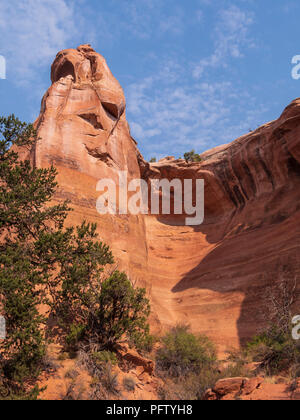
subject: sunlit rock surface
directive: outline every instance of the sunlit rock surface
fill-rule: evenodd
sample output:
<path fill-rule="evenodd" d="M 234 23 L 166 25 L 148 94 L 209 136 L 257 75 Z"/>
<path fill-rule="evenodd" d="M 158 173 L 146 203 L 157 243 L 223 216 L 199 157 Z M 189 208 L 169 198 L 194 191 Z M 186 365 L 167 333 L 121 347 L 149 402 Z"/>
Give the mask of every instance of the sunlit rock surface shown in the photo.
<path fill-rule="evenodd" d="M 78 225 L 83 219 L 97 223 L 100 237 L 112 247 L 119 269 L 125 270 L 133 281 L 146 287 L 152 302 L 151 324 L 156 333 L 179 322 L 189 323 L 194 331 L 209 335 L 222 351 L 231 346 L 237 346 L 245 339 L 253 335 L 261 325 L 260 309 L 263 305 L 266 286 L 276 280 L 281 267 L 288 266 L 294 275 L 300 271 L 300 99 L 293 101 L 278 120 L 267 124 L 227 145 L 210 150 L 202 155 L 202 162 L 188 164 L 184 161 L 168 158 L 152 165 L 145 162 L 131 136 L 125 113 L 125 100 L 123 90 L 111 73 L 104 58 L 86 44 L 78 48 L 61 51 L 53 63 L 51 73 L 52 85 L 43 98 L 40 116 L 36 122 L 40 141 L 31 153 L 31 159 L 37 167 L 46 167 L 52 164 L 58 169 L 59 190 L 56 200 L 69 199 L 74 209 L 67 222 Z M 117 215 L 99 215 L 96 210 L 96 201 L 99 195 L 95 188 L 99 179 L 110 178 L 118 182 L 118 171 L 128 171 L 128 179 L 141 178 L 149 182 L 153 178 L 205 179 L 205 219 L 202 225 L 195 227 L 185 225 L 183 216 Z"/>

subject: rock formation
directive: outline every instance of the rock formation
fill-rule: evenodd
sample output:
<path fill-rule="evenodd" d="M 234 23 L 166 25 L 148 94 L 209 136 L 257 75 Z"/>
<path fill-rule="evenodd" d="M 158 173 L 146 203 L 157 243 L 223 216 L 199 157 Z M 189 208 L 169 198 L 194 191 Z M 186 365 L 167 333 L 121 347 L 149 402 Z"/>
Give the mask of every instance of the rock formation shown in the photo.
<path fill-rule="evenodd" d="M 204 400 L 212 401 L 221 400 L 225 401 L 244 400 L 281 400 L 286 401 L 299 399 L 299 385 L 298 380 L 294 385 L 294 390 L 290 389 L 291 387 L 283 383 L 277 383 L 271 384 L 264 380 L 264 378 L 255 377 L 253 378 L 232 378 L 219 380 L 215 385 L 213 389 L 210 389 L 205 393 Z"/>
<path fill-rule="evenodd" d="M 254 334 L 260 322 L 258 309 L 263 305 L 266 285 L 275 280 L 281 267 L 288 266 L 294 275 L 300 272 L 299 256 L 300 246 L 300 98 L 288 106 L 279 119 L 267 124 L 227 145 L 210 150 L 202 155 L 202 162 L 192 163 L 169 158 L 154 164 L 147 164 L 139 152 L 135 141 L 131 136 L 126 118 L 124 93 L 102 57 L 87 44 L 74 49 L 64 50 L 57 55 L 51 70 L 52 85 L 43 98 L 40 115 L 36 122 L 40 140 L 31 153 L 32 162 L 40 168 L 53 164 L 58 170 L 59 189 L 56 200 L 69 199 L 74 209 L 67 222 L 78 225 L 83 219 L 97 223 L 100 237 L 111 246 L 120 268 L 126 271 L 131 278 L 147 288 L 152 304 L 152 328 L 157 332 L 179 322 L 189 323 L 194 331 L 206 334 L 217 343 L 221 351 L 230 346 L 238 346 L 240 342 Z M 205 221 L 198 227 L 185 226 L 183 216 L 119 215 L 99 215 L 96 210 L 97 191 L 96 186 L 99 179 L 108 178 L 118 181 L 118 171 L 127 171 L 129 179 L 142 178 L 148 182 L 153 178 L 205 179 Z"/>

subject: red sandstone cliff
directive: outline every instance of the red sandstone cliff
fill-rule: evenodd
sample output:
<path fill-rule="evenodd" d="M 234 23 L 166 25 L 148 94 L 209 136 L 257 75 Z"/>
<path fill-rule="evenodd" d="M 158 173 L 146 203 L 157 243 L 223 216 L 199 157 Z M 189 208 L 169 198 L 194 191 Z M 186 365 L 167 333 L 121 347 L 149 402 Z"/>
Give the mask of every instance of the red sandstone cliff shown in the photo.
<path fill-rule="evenodd" d="M 178 322 L 188 322 L 194 330 L 208 335 L 219 345 L 220 351 L 254 334 L 260 322 L 258 307 L 262 306 L 265 286 L 275 278 L 280 267 L 288 264 L 295 273 L 300 273 L 299 251 L 300 246 L 300 100 L 294 101 L 277 121 L 269 123 L 229 144 L 204 153 L 202 162 L 189 164 L 181 160 L 163 160 L 156 164 L 145 163 L 131 136 L 125 113 L 125 99 L 122 89 L 108 68 L 105 60 L 87 44 L 75 50 L 71 49 L 60 52 L 53 63 L 51 74 L 52 84 L 42 100 L 41 112 L 36 124 L 40 140 L 31 154 L 32 160 L 39 168 L 55 164 L 59 173 L 58 180 L 60 187 L 57 199 L 70 199 L 74 209 L 68 221 L 73 225 L 84 219 L 98 223 L 99 234 L 112 248 L 121 268 L 134 280 L 147 287 L 152 301 L 152 325 L 157 330 Z M 96 183 L 103 178 L 117 179 L 119 170 L 128 171 L 129 179 L 141 177 L 148 181 L 152 178 L 205 179 L 205 221 L 199 227 L 186 227 L 181 216 L 167 216 L 99 215 L 96 210 Z"/>

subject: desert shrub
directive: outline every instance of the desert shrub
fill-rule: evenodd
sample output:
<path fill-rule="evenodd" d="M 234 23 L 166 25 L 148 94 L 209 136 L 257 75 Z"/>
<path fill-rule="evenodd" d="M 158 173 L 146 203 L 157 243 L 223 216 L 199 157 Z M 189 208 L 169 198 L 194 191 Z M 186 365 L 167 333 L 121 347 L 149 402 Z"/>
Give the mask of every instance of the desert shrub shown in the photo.
<path fill-rule="evenodd" d="M 59 367 L 59 366 L 56 359 L 52 356 L 49 354 L 47 352 L 42 361 L 42 370 L 48 373 L 52 373 L 56 371 Z"/>
<path fill-rule="evenodd" d="M 133 377 L 126 376 L 123 380 L 123 385 L 126 390 L 130 392 L 134 391 L 136 386 L 136 382 Z"/>
<path fill-rule="evenodd" d="M 70 325 L 68 334 L 66 337 L 66 341 L 67 347 L 69 351 L 73 351 L 77 349 L 77 346 L 79 342 L 83 339 L 85 332 L 85 326 L 80 324 L 79 324 L 74 323 Z"/>
<path fill-rule="evenodd" d="M 65 378 L 68 379 L 75 380 L 79 375 L 79 374 L 78 370 L 74 369 L 75 368 L 70 368 L 65 374 Z"/>
<path fill-rule="evenodd" d="M 101 382 L 106 389 L 110 394 L 115 394 L 115 395 L 119 394 L 119 388 L 118 375 L 113 369 L 112 365 L 110 363 L 106 363 L 102 369 Z"/>
<path fill-rule="evenodd" d="M 226 378 L 245 377 L 249 377 L 247 378 L 254 376 L 254 373 L 251 373 L 247 367 L 247 360 L 245 359 L 246 360 L 241 360 L 234 362 L 229 363 L 226 368 L 221 371 L 221 374 L 222 378 Z"/>
<path fill-rule="evenodd" d="M 169 375 L 177 377 L 191 372 L 198 373 L 204 368 L 213 367 L 216 361 L 216 354 L 214 346 L 207 337 L 201 335 L 197 336 L 191 333 L 188 326 L 178 325 L 165 335 L 162 340 L 162 347 L 157 351 L 156 358 L 158 369 L 168 372 Z"/>
<path fill-rule="evenodd" d="M 189 372 L 188 374 L 178 377 L 163 377 L 164 383 L 158 390 L 159 398 L 162 400 L 202 400 L 205 393 L 208 389 L 213 387 L 219 379 L 223 378 L 216 368 L 204 368 L 198 373 Z"/>
<path fill-rule="evenodd" d="M 41 392 L 45 390 L 45 388 L 40 388 L 36 385 L 28 391 L 18 385 L 9 383 L 7 384 L 4 383 L 0 384 L 0 401 L 36 401 L 38 398 Z"/>
<path fill-rule="evenodd" d="M 119 395 L 119 389 L 118 374 L 114 370 L 115 366 L 117 363 L 117 359 L 115 354 L 109 351 L 93 352 L 81 350 L 80 349 L 78 357 L 77 365 L 80 369 L 85 368 L 92 378 L 90 399 L 95 400 L 103 400 L 110 399 L 112 395 Z"/>
<path fill-rule="evenodd" d="M 152 336 L 149 332 L 149 328 L 148 328 L 143 332 L 137 332 L 133 333 L 130 337 L 129 344 L 131 348 L 135 348 L 139 353 L 144 354 L 151 353 L 153 349 L 154 345 L 158 340 L 158 338 L 153 335 Z"/>
<path fill-rule="evenodd" d="M 118 362 L 118 360 L 115 353 L 108 351 L 103 351 L 99 352 L 93 352 L 91 356 L 97 365 L 101 365 L 109 363 L 112 365 L 116 365 Z"/>
<path fill-rule="evenodd" d="M 300 344 L 292 338 L 292 329 L 293 307 L 299 298 L 298 281 L 297 277 L 291 267 L 297 267 L 298 259 L 289 261 L 289 263 L 278 267 L 278 277 L 270 283 L 266 289 L 265 300 L 266 304 L 262 309 L 262 313 L 264 322 L 267 326 L 263 329 L 246 345 L 245 354 L 256 362 L 260 362 L 262 367 L 268 375 L 273 375 L 290 370 L 290 375 L 295 376 L 300 366 Z"/>
<path fill-rule="evenodd" d="M 118 376 L 117 372 L 114 372 L 112 365 L 108 363 L 103 365 L 101 369 L 97 371 L 97 372 L 93 378 L 91 385 L 92 390 L 90 396 L 90 400 L 107 400 L 120 394 Z"/>
<path fill-rule="evenodd" d="M 156 157 L 152 157 L 149 162 L 152 163 L 156 163 L 157 161 Z"/>
<path fill-rule="evenodd" d="M 150 308 L 145 289 L 133 287 L 126 274 L 116 271 L 106 278 L 103 278 L 103 267 L 107 264 L 111 264 L 113 260 L 109 248 L 102 244 L 92 241 L 96 236 L 96 226 L 82 225 L 77 231 L 77 235 L 69 239 L 66 245 L 60 273 L 58 275 L 62 282 L 61 290 L 55 288 L 55 295 L 53 307 L 54 312 L 67 336 L 68 343 L 76 347 L 80 341 L 99 351 L 104 350 L 111 350 L 122 338 L 148 334 L 149 328 L 147 321 L 150 312 Z"/>
<path fill-rule="evenodd" d="M 195 150 L 193 150 L 184 154 L 184 158 L 186 161 L 187 162 L 201 162 L 202 160 L 201 156 L 199 154 L 195 153 Z"/>
<path fill-rule="evenodd" d="M 261 367 L 270 375 L 274 375 L 279 373 L 283 370 L 289 369 L 292 365 L 296 371 L 298 370 L 300 363 L 300 348 L 296 341 L 293 340 L 291 332 L 284 332 L 275 327 L 272 327 L 261 333 L 252 339 L 246 346 L 246 353 L 253 361 L 261 363 Z"/>
<path fill-rule="evenodd" d="M 190 371 L 186 374 L 178 377 L 168 376 L 170 375 L 164 376 L 160 372 L 160 376 L 164 383 L 159 390 L 159 397 L 164 400 L 202 400 L 207 390 L 214 387 L 217 381 L 221 379 L 239 377 L 249 377 L 254 376 L 246 368 L 244 363 L 239 363 L 233 362 L 224 369 L 220 370 L 218 364 L 215 364 L 202 367 L 201 370 L 196 372 Z"/>
<path fill-rule="evenodd" d="M 107 345 L 112 345 L 121 339 L 125 334 L 129 338 L 134 335 L 147 333 L 149 329 L 147 322 L 148 317 L 150 313 L 150 307 L 148 299 L 145 296 L 147 290 L 140 288 L 134 288 L 130 281 L 124 273 L 115 272 L 112 276 L 105 280 L 101 285 L 101 292 L 99 298 L 99 309 L 97 313 L 94 328 L 98 329 L 98 333 Z"/>
<path fill-rule="evenodd" d="M 248 360 L 244 352 L 233 351 L 229 361 L 224 369 L 217 360 L 214 346 L 207 337 L 190 333 L 188 326 L 177 326 L 164 336 L 162 340 L 162 348 L 157 351 L 157 373 L 163 381 L 164 384 L 159 388 L 159 395 L 161 399 L 168 400 L 199 400 L 203 399 L 205 392 L 214 386 L 218 380 L 226 378 L 241 377 L 248 377 L 252 376 L 247 367 Z"/>
<path fill-rule="evenodd" d="M 85 387 L 81 382 L 77 383 L 74 378 L 69 384 L 67 389 L 65 393 L 61 395 L 61 400 L 66 401 L 79 401 L 83 400 L 83 396 L 85 391 Z"/>

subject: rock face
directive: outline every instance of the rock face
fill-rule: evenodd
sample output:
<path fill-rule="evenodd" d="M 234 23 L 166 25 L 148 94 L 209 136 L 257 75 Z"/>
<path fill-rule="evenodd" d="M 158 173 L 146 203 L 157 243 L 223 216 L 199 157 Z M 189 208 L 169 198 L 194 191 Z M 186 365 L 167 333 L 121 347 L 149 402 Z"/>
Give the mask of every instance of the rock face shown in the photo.
<path fill-rule="evenodd" d="M 98 54 L 88 45 L 83 45 L 75 49 L 68 49 L 58 53 L 51 69 L 52 85 L 43 97 L 40 115 L 35 123 L 40 139 L 31 154 L 32 162 L 38 167 L 46 167 L 53 165 L 57 168 L 59 188 L 57 200 L 69 199 L 74 210 L 67 221 L 71 224 L 79 224 L 84 219 L 90 222 L 97 222 L 101 237 L 113 247 L 115 256 L 120 267 L 130 273 L 134 281 L 144 277 L 144 268 L 147 264 L 147 248 L 145 238 L 145 225 L 141 216 L 113 215 L 108 214 L 100 217 L 96 209 L 96 200 L 100 194 L 95 190 L 99 179 L 106 178 L 114 180 L 118 186 L 119 171 L 126 171 L 129 180 L 140 177 L 140 170 L 138 165 L 136 143 L 131 137 L 125 114 L 125 98 L 121 86 L 111 73 L 104 58 Z"/>
<path fill-rule="evenodd" d="M 121 87 L 111 73 L 104 59 L 87 44 L 78 48 L 60 52 L 53 63 L 51 73 L 52 85 L 43 98 L 40 116 L 36 122 L 40 140 L 30 155 L 33 163 L 40 168 L 55 164 L 59 173 L 58 180 L 60 187 L 56 200 L 70 199 L 74 209 L 68 222 L 74 224 L 84 220 L 97 222 L 100 237 L 111 246 L 121 269 L 125 270 L 133 280 L 146 287 L 151 298 L 153 313 L 151 323 L 156 332 L 182 321 L 189 323 L 194 331 L 207 334 L 218 344 L 221 351 L 230 346 L 237 346 L 255 333 L 260 322 L 258 310 L 263 304 L 266 285 L 275 280 L 281 266 L 289 266 L 294 274 L 299 274 L 300 226 L 300 98 L 292 103 L 277 120 L 269 123 L 229 144 L 204 153 L 202 162 L 192 163 L 168 158 L 155 164 L 145 162 L 131 136 L 125 113 L 125 98 Z M 108 178 L 118 181 L 118 171 L 127 171 L 128 179 L 141 178 L 149 182 L 151 178 L 184 179 L 205 179 L 205 221 L 198 227 L 185 226 L 183 216 L 117 215 L 99 215 L 96 210 L 97 191 L 96 186 L 99 179 Z"/>
<path fill-rule="evenodd" d="M 255 377 L 253 378 L 232 378 L 219 380 L 212 389 L 207 390 L 204 396 L 204 400 L 211 401 L 224 400 L 222 401 L 245 400 L 296 400 L 298 395 L 297 391 L 291 391 L 290 387 L 286 384 L 270 384 L 265 382 L 264 378 Z M 297 384 L 295 384 L 295 388 L 297 388 Z"/>

